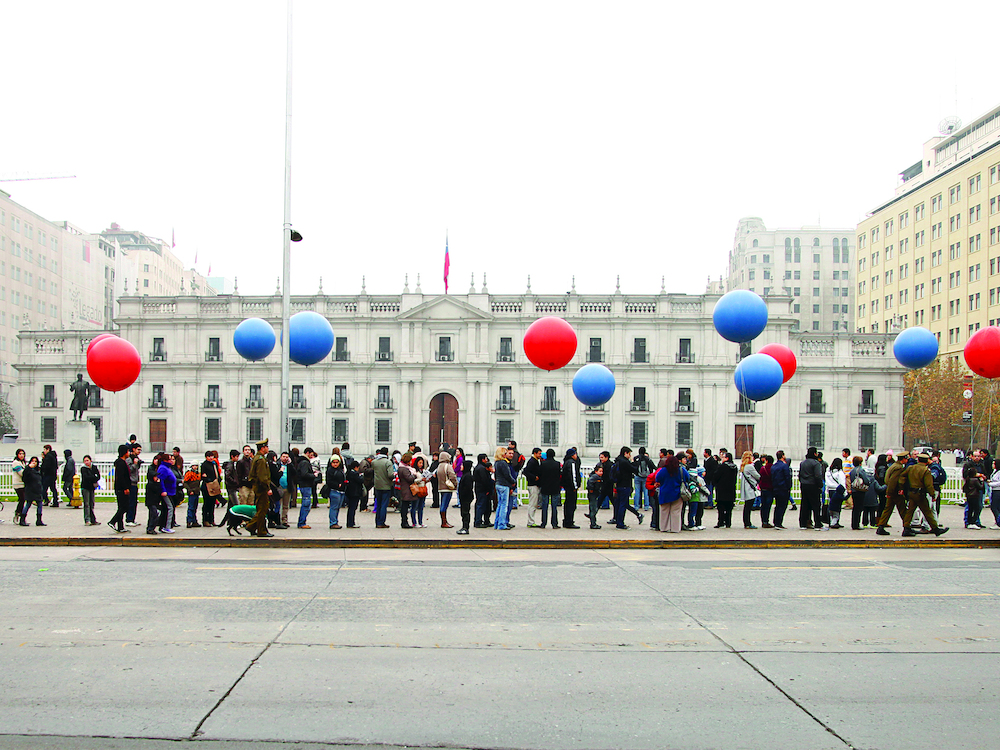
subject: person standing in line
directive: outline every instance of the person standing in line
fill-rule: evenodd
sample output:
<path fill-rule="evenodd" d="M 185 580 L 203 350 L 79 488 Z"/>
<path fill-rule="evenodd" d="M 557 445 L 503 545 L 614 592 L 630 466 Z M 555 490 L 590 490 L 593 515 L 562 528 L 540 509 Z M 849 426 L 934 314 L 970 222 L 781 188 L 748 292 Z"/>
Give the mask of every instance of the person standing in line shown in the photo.
<path fill-rule="evenodd" d="M 826 474 L 825 481 L 829 498 L 829 529 L 842 529 L 840 522 L 841 509 L 848 492 L 847 485 L 847 479 L 844 472 L 842 459 L 837 456 L 832 462 Z"/>
<path fill-rule="evenodd" d="M 515 458 L 515 449 L 509 448 L 498 448 L 495 454 L 494 468 L 497 497 L 498 500 L 494 523 L 494 530 L 509 530 L 514 527 L 508 522 L 510 495 L 511 491 L 516 488 L 516 480 L 510 467 Z"/>
<path fill-rule="evenodd" d="M 703 457 L 704 477 L 709 493 L 708 500 L 705 507 L 710 508 L 714 508 L 714 497 L 715 475 L 719 461 L 710 448 L 703 449 Z"/>
<path fill-rule="evenodd" d="M 666 533 L 679 533 L 682 527 L 683 501 L 681 490 L 681 485 L 690 481 L 690 476 L 688 472 L 675 455 L 667 458 L 664 467 L 657 470 L 656 481 L 659 486 L 658 492 L 660 531 Z"/>
<path fill-rule="evenodd" d="M 192 461 L 183 477 L 183 489 L 187 496 L 186 525 L 187 528 L 200 528 L 202 524 L 198 522 L 197 515 L 198 506 L 201 495 L 201 474 L 197 462 Z"/>
<path fill-rule="evenodd" d="M 517 441 L 509 440 L 508 447 L 513 453 L 513 457 L 508 463 L 510 467 L 511 475 L 515 483 L 509 494 L 507 509 L 507 524 L 509 525 L 509 517 L 511 512 L 514 508 L 518 508 L 522 504 L 518 496 L 518 492 L 517 483 L 519 475 L 523 470 L 526 462 L 526 457 L 517 450 Z"/>
<path fill-rule="evenodd" d="M 1000 458 L 993 460 L 993 463 L 990 478 L 988 482 L 990 494 L 990 502 L 989 507 L 993 517 L 994 523 L 990 528 L 994 530 L 1000 529 Z"/>
<path fill-rule="evenodd" d="M 256 443 L 258 449 L 252 460 L 248 477 L 250 484 L 250 496 L 255 499 L 256 512 L 253 518 L 246 524 L 246 528 L 250 534 L 260 537 L 272 537 L 273 535 L 267 528 L 267 515 L 270 505 L 270 499 L 273 493 L 271 486 L 271 474 L 267 459 L 268 447 L 268 440 L 264 439 Z"/>
<path fill-rule="evenodd" d="M 24 515 L 28 515 L 32 502 L 36 507 L 36 517 L 35 526 L 47 526 L 42 520 L 43 483 L 38 456 L 33 456 L 28 461 L 22 473 L 24 480 L 26 501 Z"/>
<path fill-rule="evenodd" d="M 767 529 L 774 528 L 770 522 L 771 509 L 774 497 L 772 480 L 771 476 L 773 469 L 774 459 L 771 455 L 766 454 L 762 456 L 762 465 L 759 470 L 760 478 L 758 481 L 761 501 L 760 505 L 761 527 Z"/>
<path fill-rule="evenodd" d="M 563 527 L 571 529 L 580 529 L 575 523 L 575 515 L 578 499 L 578 489 L 580 485 L 580 479 L 578 471 L 577 455 L 575 449 L 571 448 L 567 452 L 562 465 L 560 476 L 560 483 L 564 493 Z"/>
<path fill-rule="evenodd" d="M 276 525 L 280 528 L 289 528 L 288 519 L 288 514 L 295 496 L 295 485 L 297 469 L 289 452 L 283 451 L 280 455 L 278 464 L 279 476 L 280 502 L 275 504 L 278 515 L 278 521 Z"/>
<path fill-rule="evenodd" d="M 159 533 L 175 533 L 175 523 L 173 498 L 176 494 L 177 488 L 177 479 L 173 464 L 175 459 L 173 454 L 164 454 L 157 472 L 160 487 L 161 511 Z"/>
<path fill-rule="evenodd" d="M 780 450 L 776 454 L 776 460 L 771 468 L 770 477 L 775 504 L 774 508 L 773 525 L 774 529 L 784 529 L 784 517 L 790 501 L 791 495 L 792 479 L 790 465 L 790 458 L 785 455 L 784 451 Z"/>
<path fill-rule="evenodd" d="M 95 515 L 95 494 L 96 486 L 100 479 L 100 470 L 94 465 L 90 455 L 84 455 L 83 460 L 83 465 L 80 470 L 81 482 L 81 495 L 83 507 L 84 524 L 93 526 L 98 525 Z"/>
<path fill-rule="evenodd" d="M 739 476 L 740 494 L 743 505 L 743 520 L 745 529 L 757 529 L 752 523 L 751 513 L 760 496 L 759 484 L 760 474 L 754 465 L 752 452 L 744 451 L 741 458 L 741 463 Z"/>
<path fill-rule="evenodd" d="M 309 512 L 312 506 L 316 491 L 316 480 L 311 459 L 315 453 L 312 449 L 307 447 L 302 455 L 298 455 L 296 448 L 292 449 L 294 469 L 297 477 L 297 483 L 301 501 L 298 515 L 297 528 L 306 529 L 311 528 L 307 522 Z"/>
<path fill-rule="evenodd" d="M 26 513 L 26 500 L 25 487 L 23 475 L 24 470 L 27 466 L 26 455 L 24 449 L 18 448 L 12 461 L 12 485 L 18 501 L 14 517 L 14 523 L 21 526 L 29 526 L 25 519 Z"/>
<path fill-rule="evenodd" d="M 428 483 L 432 498 L 432 502 L 431 507 L 436 509 L 441 507 L 440 496 L 440 487 L 437 475 L 437 470 L 440 464 L 440 451 L 433 451 L 431 455 L 431 460 L 428 469 L 430 476 Z M 418 456 L 414 454 L 414 460 Z"/>
<path fill-rule="evenodd" d="M 588 478 L 586 487 L 588 495 L 589 512 L 587 516 L 590 520 L 590 529 L 600 529 L 601 525 L 597 523 L 598 517 L 598 511 L 603 499 L 604 476 L 603 478 L 604 466 L 599 463 L 592 472 Z"/>
<path fill-rule="evenodd" d="M 43 446 L 40 468 L 40 473 L 42 485 L 42 494 L 44 505 L 50 505 L 55 508 L 59 507 L 59 495 L 56 487 L 56 483 L 58 471 L 58 459 L 51 445 L 47 444 Z M 51 489 L 52 495 L 51 503 L 48 494 Z"/>
<path fill-rule="evenodd" d="M 477 455 L 477 464 L 472 472 L 473 486 L 475 498 L 474 528 L 488 528 L 493 525 L 490 520 L 492 510 L 492 498 L 495 493 L 495 483 L 487 454 L 483 453 Z"/>
<path fill-rule="evenodd" d="M 242 449 L 242 455 L 237 461 L 236 467 L 237 475 L 237 481 L 239 486 L 238 493 L 238 504 L 254 504 L 251 487 L 250 474 L 251 467 L 254 456 L 252 448 L 248 445 L 244 445 Z M 183 468 L 179 469 L 183 474 Z"/>
<path fill-rule="evenodd" d="M 132 482 L 128 508 L 126 515 L 126 525 L 134 527 L 140 525 L 136 520 L 138 491 L 138 482 L 143 461 L 140 457 L 142 453 L 142 445 L 136 442 L 132 442 L 128 457 L 126 460 L 128 467 L 128 472 L 131 482 Z"/>
<path fill-rule="evenodd" d="M 325 481 L 329 497 L 329 528 L 337 530 L 342 528 L 339 522 L 339 513 L 344 501 L 346 486 L 346 474 L 343 469 L 340 455 L 332 454 L 326 469 Z"/>
<path fill-rule="evenodd" d="M 635 499 L 634 504 L 636 508 L 643 510 L 650 510 L 652 499 L 646 491 L 646 479 L 650 473 L 655 472 L 655 466 L 646 451 L 646 447 L 639 447 L 637 457 L 633 460 Z"/>
<path fill-rule="evenodd" d="M 206 451 L 205 460 L 201 466 L 201 478 L 200 489 L 202 496 L 202 524 L 206 527 L 215 527 L 214 519 L 215 507 L 221 496 L 222 490 L 221 484 L 222 476 L 221 469 L 216 450 Z"/>
<path fill-rule="evenodd" d="M 125 516 L 130 506 L 130 500 L 129 496 L 132 490 L 132 484 L 129 471 L 129 464 L 126 459 L 130 454 L 127 444 L 121 444 L 118 449 L 118 457 L 114 463 L 113 472 L 114 489 L 117 503 L 117 512 L 107 524 L 117 533 L 126 533 L 130 531 L 124 527 Z"/>
<path fill-rule="evenodd" d="M 885 507 L 886 499 L 886 474 L 893 457 L 886 454 L 880 454 L 876 460 L 874 469 L 871 473 L 876 481 L 877 488 L 877 511 L 875 517 L 875 521 L 870 525 L 875 526 Z"/>
<path fill-rule="evenodd" d="M 551 520 L 552 528 L 559 528 L 558 517 L 558 506 L 561 494 L 561 478 L 562 468 L 555 456 L 555 450 L 550 448 L 546 452 L 545 457 L 539 465 L 538 473 L 539 485 L 539 502 L 541 506 L 542 518 L 541 528 L 545 528 L 549 519 L 549 512 L 551 508 Z"/>
<path fill-rule="evenodd" d="M 530 456 L 525 463 L 522 472 L 527 482 L 528 508 L 526 522 L 527 528 L 538 528 L 537 513 L 539 506 L 540 491 L 539 480 L 539 469 L 542 458 L 542 452 L 540 448 L 534 447 Z"/>
<path fill-rule="evenodd" d="M 347 528 L 352 529 L 360 528 L 356 520 L 356 512 L 364 492 L 364 485 L 363 478 L 359 470 L 360 464 L 352 458 L 350 461 L 346 475 L 346 486 L 345 495 L 347 507 Z"/>
<path fill-rule="evenodd" d="M 637 522 L 641 525 L 644 516 L 629 502 L 633 489 L 633 481 L 634 471 L 631 459 L 632 452 L 629 447 L 623 446 L 613 465 L 612 471 L 613 477 L 615 508 L 615 523 L 617 529 L 624 530 L 629 528 L 625 523 L 626 511 L 630 511 L 638 518 Z"/>
<path fill-rule="evenodd" d="M 864 466 L 869 475 L 873 475 L 875 466 L 877 459 L 874 448 L 868 448 L 866 452 L 866 456 L 864 460 Z"/>
<path fill-rule="evenodd" d="M 172 451 L 173 460 L 169 465 L 175 477 L 174 487 L 176 491 L 171 499 L 171 506 L 169 509 L 169 514 L 170 527 L 176 529 L 176 509 L 185 502 L 184 475 L 184 461 L 179 448 L 175 446 Z"/>
<path fill-rule="evenodd" d="M 935 500 L 934 502 L 936 515 L 940 518 L 940 507 L 943 494 L 943 487 L 947 480 L 947 475 L 941 463 L 941 453 L 938 449 L 931 452 L 931 460 L 929 466 L 933 479 L 935 490 Z M 984 468 L 984 475 L 990 474 L 988 470 L 991 466 L 991 462 L 987 462 Z M 984 485 L 985 487 L 986 481 L 984 476 Z"/>
<path fill-rule="evenodd" d="M 224 481 L 227 498 L 227 509 L 230 509 L 239 502 L 239 481 L 237 471 L 237 466 L 240 455 L 239 451 L 234 449 L 230 451 L 230 459 L 222 464 Z"/>
<path fill-rule="evenodd" d="M 61 476 L 63 493 L 68 504 L 72 501 L 74 494 L 73 480 L 76 474 L 76 463 L 73 457 L 71 449 L 64 449 L 64 461 L 62 474 Z"/>
<path fill-rule="evenodd" d="M 874 505 L 877 501 L 877 483 L 873 476 L 864 466 L 864 461 L 861 456 L 854 456 L 852 460 L 852 468 L 847 478 L 847 483 L 851 493 L 852 501 L 851 530 L 862 530 L 862 520 L 867 528 L 868 502 L 870 497 Z"/>
<path fill-rule="evenodd" d="M 417 471 L 411 466 L 414 456 L 408 451 L 401 456 L 400 463 L 397 469 L 397 477 L 399 485 L 399 510 L 401 521 L 401 528 L 407 529 L 414 528 L 408 520 L 408 513 L 415 499 L 412 490 L 418 481 L 423 482 L 422 472 Z"/>
<path fill-rule="evenodd" d="M 424 512 L 426 504 L 426 498 L 430 495 L 429 482 L 433 475 L 430 470 L 425 456 L 418 453 L 413 456 L 409 465 L 417 476 L 411 488 L 412 499 L 409 510 L 411 527 L 416 528 L 426 528 L 424 522 Z M 440 508 L 440 499 L 438 507 Z"/>
<path fill-rule="evenodd" d="M 801 496 L 799 515 L 800 529 L 822 529 L 820 501 L 824 476 L 824 472 L 815 447 L 809 447 L 804 460 L 800 462 L 799 471 L 799 477 Z"/>
<path fill-rule="evenodd" d="M 736 500 L 737 482 L 740 471 L 733 461 L 731 455 L 723 449 L 719 451 L 719 462 L 716 468 L 715 483 L 715 498 L 718 511 L 718 522 L 715 528 L 732 528 L 732 514 Z"/>
<path fill-rule="evenodd" d="M 360 512 L 368 512 L 369 495 L 373 487 L 374 479 L 373 464 L 374 456 L 370 454 L 359 462 L 359 472 L 362 476 L 364 487 L 364 492 L 359 507 Z M 307 449 L 306 453 L 308 456 L 311 449 Z M 313 493 L 315 496 L 315 485 Z"/>
<path fill-rule="evenodd" d="M 395 468 L 388 454 L 388 448 L 382 447 L 377 450 L 372 464 L 373 468 L 373 486 L 375 494 L 375 516 L 376 528 L 389 528 L 386 522 L 389 504 L 392 497 Z"/>
<path fill-rule="evenodd" d="M 158 469 L 160 465 L 162 453 L 158 453 L 153 456 L 147 469 L 147 480 L 145 490 L 144 503 L 147 508 L 147 517 L 146 534 L 154 535 L 158 533 L 156 529 L 163 524 L 161 517 L 161 487 L 158 475 Z"/>
<path fill-rule="evenodd" d="M 453 528 L 452 524 L 448 523 L 447 514 L 454 492 L 458 487 L 458 478 L 452 463 L 451 455 L 443 450 L 438 453 L 438 466 L 435 473 L 439 495 L 439 502 L 441 521 L 441 528 Z"/>
<path fill-rule="evenodd" d="M 462 475 L 458 483 L 458 495 L 462 525 L 456 533 L 463 535 L 469 534 L 469 528 L 471 520 L 471 506 L 475 498 L 473 472 L 471 460 L 463 460 Z"/>
<path fill-rule="evenodd" d="M 657 471 L 665 466 L 666 458 L 675 454 L 671 449 L 660 448 L 658 462 L 654 470 L 651 474 L 652 480 L 648 475 L 647 480 L 646 489 L 651 499 L 656 501 L 651 503 L 651 518 L 650 529 L 659 531 L 659 511 L 658 492 L 659 488 L 655 481 L 655 476 Z"/>

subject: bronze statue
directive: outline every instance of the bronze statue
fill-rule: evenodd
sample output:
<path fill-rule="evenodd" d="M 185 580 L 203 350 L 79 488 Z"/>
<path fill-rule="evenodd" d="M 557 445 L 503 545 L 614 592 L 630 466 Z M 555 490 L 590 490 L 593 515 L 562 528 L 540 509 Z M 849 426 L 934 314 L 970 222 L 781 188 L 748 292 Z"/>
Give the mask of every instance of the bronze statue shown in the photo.
<path fill-rule="evenodd" d="M 82 374 L 78 374 L 76 381 L 69 386 L 70 390 L 74 393 L 71 404 L 71 409 L 73 413 L 73 421 L 80 421 L 83 417 L 83 413 L 88 409 L 90 391 L 91 387 L 88 381 L 84 380 Z"/>

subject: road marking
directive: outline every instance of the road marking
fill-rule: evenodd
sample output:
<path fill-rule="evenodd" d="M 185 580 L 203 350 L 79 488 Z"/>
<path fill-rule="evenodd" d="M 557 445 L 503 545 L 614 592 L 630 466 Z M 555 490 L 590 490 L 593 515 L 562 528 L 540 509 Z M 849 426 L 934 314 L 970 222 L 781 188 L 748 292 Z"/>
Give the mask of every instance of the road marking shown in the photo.
<path fill-rule="evenodd" d="M 281 600 L 285 597 L 269 597 L 239 596 L 174 596 L 165 598 L 168 600 Z"/>
<path fill-rule="evenodd" d="M 196 570 L 226 571 L 328 571 L 350 570 L 352 571 L 383 570 L 388 570 L 388 567 L 352 567 L 330 566 L 298 566 L 287 565 L 283 566 L 207 566 L 197 567 Z"/>
<path fill-rule="evenodd" d="M 873 569 L 884 570 L 890 569 L 880 566 L 824 566 L 819 565 L 815 566 L 713 566 L 711 570 L 812 570 L 821 569 L 844 570 L 869 570 Z"/>
<path fill-rule="evenodd" d="M 953 594 L 860 594 L 838 595 L 798 595 L 798 598 L 916 598 L 955 597 L 991 597 L 995 594 L 987 593 L 957 593 Z"/>

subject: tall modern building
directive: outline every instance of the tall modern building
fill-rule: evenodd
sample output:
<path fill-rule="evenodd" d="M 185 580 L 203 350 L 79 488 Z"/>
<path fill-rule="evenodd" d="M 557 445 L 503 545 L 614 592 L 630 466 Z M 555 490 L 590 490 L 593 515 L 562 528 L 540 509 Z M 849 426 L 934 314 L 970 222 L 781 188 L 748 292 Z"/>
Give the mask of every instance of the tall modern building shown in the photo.
<path fill-rule="evenodd" d="M 895 197 L 874 209 L 857 227 L 856 302 L 857 332 L 892 333 L 916 324 L 929 328 L 939 338 L 941 354 L 959 354 L 972 333 L 982 327 L 1000 322 L 1000 148 L 1000 106 L 962 128 L 951 117 L 941 123 L 943 134 L 924 143 L 922 159 L 900 173 Z"/>
<path fill-rule="evenodd" d="M 854 312 L 853 243 L 854 230 L 850 228 L 825 228 L 805 226 L 794 229 L 767 229 L 760 218 L 748 217 L 739 220 L 730 254 L 725 289 L 709 280 L 709 292 L 748 289 L 762 296 L 777 295 L 792 297 L 792 312 L 800 330 L 813 332 L 853 331 Z"/>
<path fill-rule="evenodd" d="M 119 276 L 119 284 L 116 297 L 129 293 L 145 296 L 172 296 L 186 294 L 197 296 L 211 296 L 217 293 L 215 286 L 209 284 L 208 279 L 192 268 L 185 269 L 182 262 L 172 251 L 172 244 L 137 230 L 126 230 L 115 222 L 100 234 L 105 239 L 116 242 L 121 249 L 124 257 Z"/>
<path fill-rule="evenodd" d="M 785 449 L 798 457 L 810 444 L 830 450 L 898 447 L 901 441 L 903 371 L 887 351 L 887 336 L 798 330 L 790 296 L 768 295 L 769 324 L 752 348 L 776 341 L 792 348 L 798 358 L 798 372 L 772 399 L 757 403 L 740 398 L 732 379 L 742 348 L 722 339 L 711 324 L 718 295 L 612 295 L 558 294 L 491 295 L 485 288 L 456 295 L 397 294 L 293 296 L 292 311 L 314 310 L 332 322 L 336 343 L 326 360 L 310 367 L 292 366 L 289 401 L 292 444 L 326 453 L 347 439 L 357 455 L 382 446 L 457 444 L 473 454 L 492 451 L 513 437 L 524 448 L 577 448 L 587 462 L 604 450 L 626 445 L 665 448 Z M 233 348 L 233 329 L 247 317 L 260 317 L 280 328 L 280 296 L 128 296 L 119 299 L 118 332 L 139 349 L 144 364 L 137 384 L 118 394 L 93 392 L 87 418 L 93 422 L 100 451 L 109 452 L 133 431 L 152 450 L 180 446 L 185 453 L 225 450 L 278 434 L 280 407 L 280 351 L 259 362 L 245 362 Z M 48 406 L 42 396 L 50 390 L 62 392 L 83 368 L 91 332 L 34 332 L 27 335 L 28 351 L 18 363 L 24 420 L 21 440 L 58 443 L 70 414 L 65 402 Z M 528 362 L 520 346 L 527 326 L 545 314 L 562 317 L 575 328 L 578 352 L 567 367 L 551 373 Z M 587 409 L 573 396 L 572 379 L 579 366 L 592 362 L 604 363 L 615 375 L 617 388 L 608 404 Z"/>

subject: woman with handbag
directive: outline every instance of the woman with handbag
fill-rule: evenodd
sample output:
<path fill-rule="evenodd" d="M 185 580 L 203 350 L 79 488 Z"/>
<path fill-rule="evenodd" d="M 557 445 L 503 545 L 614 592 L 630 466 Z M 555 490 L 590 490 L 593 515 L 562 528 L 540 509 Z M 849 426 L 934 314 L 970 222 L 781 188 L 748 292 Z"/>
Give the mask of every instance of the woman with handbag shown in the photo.
<path fill-rule="evenodd" d="M 339 511 L 344 501 L 346 486 L 346 476 L 339 453 L 335 453 L 331 458 L 326 469 L 326 489 L 329 494 L 329 529 L 342 529 L 339 523 Z"/>
<path fill-rule="evenodd" d="M 839 523 L 842 505 L 847 493 L 847 479 L 843 470 L 842 458 L 838 457 L 833 459 L 825 475 L 825 484 L 829 498 L 828 514 L 830 523 L 823 525 L 824 530 L 829 529 L 840 529 L 844 527 Z"/>
<path fill-rule="evenodd" d="M 414 527 L 409 521 L 408 512 L 415 499 L 414 493 L 421 495 L 421 500 L 425 500 L 427 495 L 427 487 L 422 475 L 409 465 L 413 459 L 413 454 L 408 451 L 400 457 L 400 462 L 396 471 L 396 479 L 398 483 L 399 510 L 401 521 L 401 528 L 409 529 Z M 423 462 L 422 456 L 418 461 L 418 465 Z"/>
<path fill-rule="evenodd" d="M 436 474 L 428 469 L 425 457 L 418 454 L 411 459 L 410 466 L 416 476 L 409 487 L 412 498 L 409 507 L 410 523 L 413 528 L 426 528 L 423 522 L 423 515 L 426 503 L 426 498 L 433 488 L 431 480 Z"/>
<path fill-rule="evenodd" d="M 868 527 L 874 516 L 878 505 L 879 489 L 880 485 L 873 475 L 863 466 L 863 460 L 861 456 L 855 456 L 852 460 L 853 467 L 848 477 L 850 484 L 853 507 L 851 516 L 852 520 L 851 526 L 852 530 L 861 530 Z"/>
<path fill-rule="evenodd" d="M 760 491 L 759 487 L 760 475 L 754 464 L 753 455 L 751 451 L 745 451 L 742 455 L 739 477 L 741 499 L 744 504 L 743 511 L 743 520 L 745 529 L 757 529 L 752 523 L 751 513 L 760 496 Z"/>
<path fill-rule="evenodd" d="M 214 527 L 214 512 L 217 500 L 222 494 L 220 479 L 221 473 L 213 451 L 205 451 L 205 460 L 201 465 L 202 524 L 205 527 Z"/>
<path fill-rule="evenodd" d="M 24 449 L 18 448 L 12 461 L 12 484 L 18 501 L 14 517 L 14 523 L 21 526 L 29 526 L 25 519 L 26 512 L 25 507 L 26 502 L 25 497 L 25 486 L 23 476 L 23 472 L 27 465 L 26 456 Z"/>
<path fill-rule="evenodd" d="M 438 483 L 440 502 L 441 528 L 450 528 L 454 527 L 447 522 L 447 511 L 455 490 L 458 486 L 458 479 L 450 454 L 442 450 L 439 454 L 439 463 L 436 473 Z"/>
<path fill-rule="evenodd" d="M 664 466 L 656 472 L 656 482 L 659 486 L 658 496 L 659 512 L 659 526 L 661 532 L 677 533 L 681 532 L 683 509 L 683 494 L 685 489 L 690 497 L 688 486 L 690 476 L 686 468 L 682 467 L 676 455 L 666 457 Z"/>

